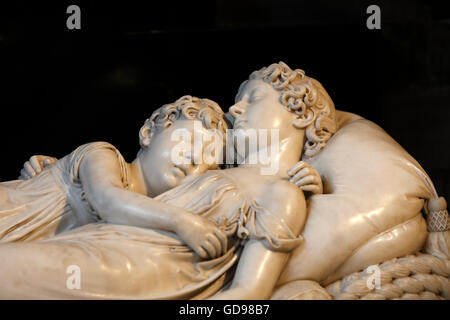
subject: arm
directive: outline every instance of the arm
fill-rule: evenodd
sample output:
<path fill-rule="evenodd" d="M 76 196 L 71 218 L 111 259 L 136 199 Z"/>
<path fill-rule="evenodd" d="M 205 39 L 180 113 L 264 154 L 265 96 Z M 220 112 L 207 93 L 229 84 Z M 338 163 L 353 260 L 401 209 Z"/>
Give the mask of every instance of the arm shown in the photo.
<path fill-rule="evenodd" d="M 212 299 L 226 300 L 237 299 L 243 300 L 254 299 L 269 299 L 277 283 L 279 277 L 290 256 L 290 252 L 280 252 L 274 251 L 264 246 L 262 242 L 258 240 L 250 240 L 245 246 L 242 253 L 230 288 L 212 297 Z M 306 217 L 306 208 L 303 193 L 295 187 L 277 184 L 273 188 L 272 192 L 277 195 L 284 195 L 277 199 L 284 199 L 278 203 L 268 203 L 262 204 L 273 212 L 276 210 L 282 210 L 284 220 L 295 234 L 299 234 L 304 224 Z"/>
<path fill-rule="evenodd" d="M 265 247 L 260 241 L 254 240 L 250 240 L 245 246 L 240 258 L 238 265 L 231 287 L 225 291 L 215 295 L 210 299 L 219 300 L 240 300 L 263 299 L 268 299 L 271 295 L 279 277 L 289 257 L 289 253 L 271 251 Z"/>
<path fill-rule="evenodd" d="M 88 154 L 81 163 L 80 172 L 80 177 L 88 200 L 100 217 L 108 222 L 170 231 L 176 233 L 195 251 L 203 258 L 220 256 L 226 249 L 226 236 L 216 225 L 204 218 L 187 211 L 181 208 L 157 201 L 149 197 L 123 188 L 121 179 L 119 162 L 114 152 L 110 150 L 95 150 Z"/>

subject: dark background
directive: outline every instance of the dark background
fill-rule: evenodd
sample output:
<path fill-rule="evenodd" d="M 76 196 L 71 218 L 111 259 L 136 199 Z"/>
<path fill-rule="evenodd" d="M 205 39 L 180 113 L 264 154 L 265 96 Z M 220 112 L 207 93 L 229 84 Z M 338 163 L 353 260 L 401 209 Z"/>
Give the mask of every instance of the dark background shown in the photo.
<path fill-rule="evenodd" d="M 439 192 L 448 197 L 450 170 L 449 132 L 450 110 L 450 10 L 445 1 L 343 1 L 259 0 L 241 1 L 209 0 L 176 2 L 172 1 L 64 1 L 52 2 L 18 0 L 12 5 L 0 4 L 0 123 L 1 149 L 0 181 L 16 179 L 24 161 L 34 154 L 45 154 L 62 157 L 86 142 L 102 140 L 113 143 L 130 162 L 138 150 L 138 129 L 153 110 L 186 94 L 214 99 L 226 110 L 232 104 L 239 85 L 252 71 L 282 60 L 293 68 L 300 68 L 323 84 L 339 109 L 359 114 L 379 124 L 419 161 L 434 181 Z M 375 3 L 381 7 L 382 30 L 369 30 L 366 26 L 366 7 Z M 72 3 L 81 7 L 81 30 L 67 30 L 66 25 L 66 9 Z"/>

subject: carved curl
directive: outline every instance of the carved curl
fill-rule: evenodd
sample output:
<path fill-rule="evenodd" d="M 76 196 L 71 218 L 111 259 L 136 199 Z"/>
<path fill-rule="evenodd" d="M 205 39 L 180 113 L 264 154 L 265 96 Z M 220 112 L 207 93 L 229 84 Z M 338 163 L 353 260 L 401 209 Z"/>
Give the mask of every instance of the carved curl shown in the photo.
<path fill-rule="evenodd" d="M 211 100 L 198 98 L 187 95 L 180 98 L 173 103 L 164 105 L 153 112 L 150 118 L 146 120 L 139 134 L 141 148 L 148 146 L 154 134 L 160 132 L 173 124 L 176 120 L 197 120 L 201 121 L 204 128 L 209 129 L 217 130 L 220 135 L 225 139 L 226 135 L 227 126 L 224 113 L 218 104 Z"/>
<path fill-rule="evenodd" d="M 304 156 L 308 157 L 312 157 L 316 155 L 323 149 L 330 138 L 337 131 L 337 126 L 335 116 L 335 107 L 333 102 L 324 88 L 317 80 L 306 76 L 304 71 L 299 69 L 292 70 L 288 65 L 283 62 L 278 62 L 254 72 L 250 75 L 249 80 L 257 79 L 261 79 L 265 82 L 270 84 L 275 90 L 280 91 L 280 103 L 296 116 L 292 124 L 299 129 L 305 129 L 306 140 L 304 146 Z M 245 85 L 246 81 L 241 86 L 241 90 Z"/>

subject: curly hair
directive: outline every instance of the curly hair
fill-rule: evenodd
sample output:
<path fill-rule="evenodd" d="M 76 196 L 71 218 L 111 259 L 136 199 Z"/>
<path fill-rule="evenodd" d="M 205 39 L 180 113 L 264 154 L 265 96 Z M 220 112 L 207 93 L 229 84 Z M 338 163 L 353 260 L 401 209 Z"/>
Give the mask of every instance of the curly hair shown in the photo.
<path fill-rule="evenodd" d="M 149 119 L 146 120 L 139 133 L 140 143 L 141 147 L 147 147 L 155 133 L 158 133 L 172 125 L 176 120 L 197 120 L 201 121 L 204 128 L 217 130 L 224 140 L 226 136 L 227 125 L 224 113 L 219 105 L 214 101 L 207 99 L 202 99 L 187 95 L 180 98 L 176 101 L 174 103 L 166 104 L 154 111 Z"/>
<path fill-rule="evenodd" d="M 312 157 L 318 154 L 324 148 L 328 141 L 337 129 L 337 125 L 335 115 L 335 107 L 333 102 L 323 86 L 316 80 L 306 76 L 304 71 L 300 69 L 292 70 L 288 65 L 283 62 L 279 62 L 270 65 L 252 73 L 247 81 L 245 81 L 240 85 L 239 93 L 248 81 L 255 79 L 261 79 L 272 86 L 275 90 L 280 91 L 280 103 L 287 108 L 287 110 L 295 114 L 296 118 L 292 123 L 295 128 L 301 129 L 305 129 L 305 133 L 304 155 L 307 157 Z"/>

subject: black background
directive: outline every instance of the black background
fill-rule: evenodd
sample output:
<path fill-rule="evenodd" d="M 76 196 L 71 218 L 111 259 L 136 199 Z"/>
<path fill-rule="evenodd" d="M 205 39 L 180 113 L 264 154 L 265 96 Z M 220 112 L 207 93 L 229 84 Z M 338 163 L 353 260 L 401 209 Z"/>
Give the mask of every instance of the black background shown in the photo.
<path fill-rule="evenodd" d="M 112 2 L 70 0 L 52 3 L 47 1 L 16 1 L 12 4 L 0 3 L 0 125 L 1 147 L 0 181 L 16 179 L 24 161 L 34 154 L 47 154 L 61 158 L 83 143 L 102 140 L 114 144 L 130 162 L 138 151 L 138 129 L 153 110 L 186 94 L 214 99 L 226 110 L 232 105 L 239 85 L 252 71 L 282 60 L 293 68 L 300 68 L 323 84 L 339 109 L 359 114 L 379 124 L 417 159 L 431 176 L 439 192 L 448 197 L 450 170 L 449 130 L 450 112 L 450 10 L 445 1 L 341 1 L 261 0 L 239 1 L 214 0 L 188 1 L 135 1 Z M 369 30 L 366 26 L 366 7 L 375 3 L 381 7 L 382 30 Z M 66 9 L 71 3 L 81 7 L 81 30 L 68 30 L 66 26 Z"/>

